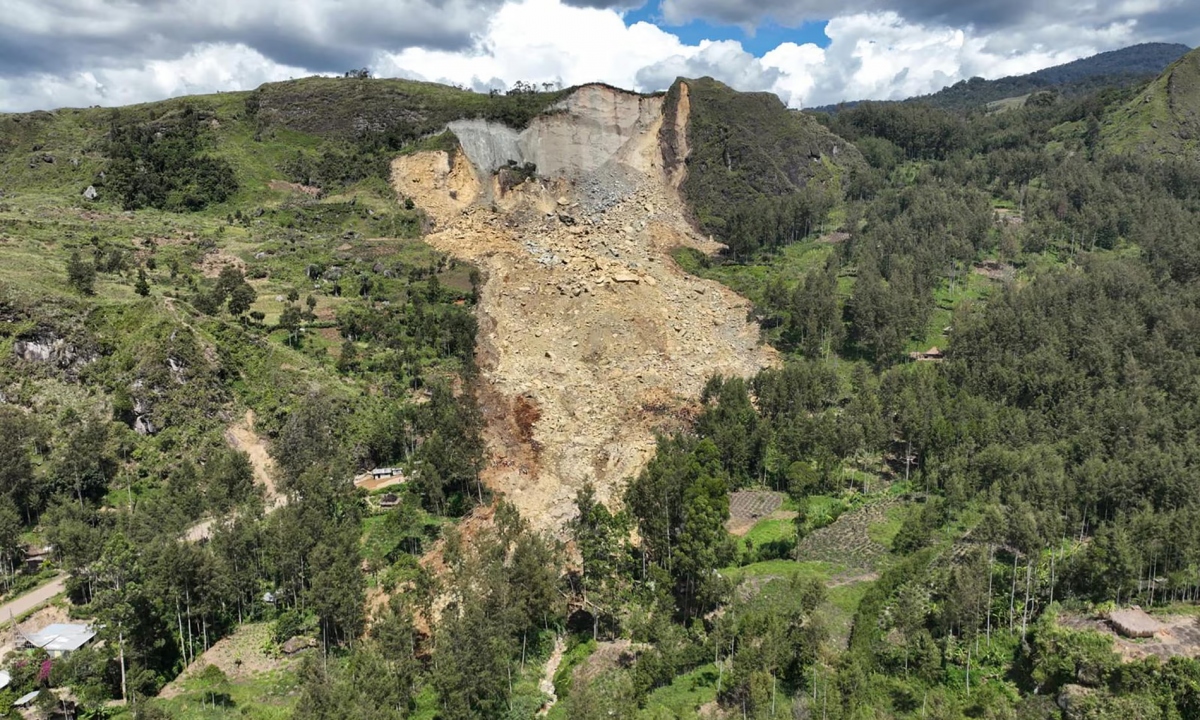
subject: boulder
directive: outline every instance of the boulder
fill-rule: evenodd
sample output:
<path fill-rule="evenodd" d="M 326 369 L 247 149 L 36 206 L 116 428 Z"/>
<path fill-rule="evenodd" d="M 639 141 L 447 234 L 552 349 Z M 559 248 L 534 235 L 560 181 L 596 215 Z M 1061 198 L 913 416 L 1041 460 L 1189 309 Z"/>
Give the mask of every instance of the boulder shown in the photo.
<path fill-rule="evenodd" d="M 136 417 L 133 427 L 134 431 L 140 435 L 146 436 L 153 435 L 159 430 L 147 416 L 140 415 Z"/>
<path fill-rule="evenodd" d="M 313 638 L 294 636 L 284 643 L 281 647 L 283 653 L 289 655 L 295 654 L 309 648 L 315 647 L 317 643 Z"/>
<path fill-rule="evenodd" d="M 85 199 L 90 201 L 97 199 L 98 193 L 94 186 L 89 185 L 82 194 Z"/>

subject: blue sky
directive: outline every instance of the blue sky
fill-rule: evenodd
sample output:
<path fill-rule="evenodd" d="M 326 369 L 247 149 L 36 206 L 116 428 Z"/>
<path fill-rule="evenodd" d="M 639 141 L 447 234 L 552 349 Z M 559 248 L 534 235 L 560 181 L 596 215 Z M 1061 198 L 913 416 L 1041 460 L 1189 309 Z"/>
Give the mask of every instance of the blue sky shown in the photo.
<path fill-rule="evenodd" d="M 800 45 L 811 43 L 823 48 L 829 46 L 830 40 L 825 33 L 827 21 L 807 22 L 795 27 L 786 27 L 769 20 L 763 21 L 749 33 L 744 28 L 732 25 L 714 24 L 701 19 L 694 20 L 685 25 L 671 25 L 665 22 L 658 2 L 652 2 L 624 14 L 627 24 L 643 21 L 659 26 L 678 36 L 685 44 L 694 45 L 704 40 L 734 40 L 740 42 L 747 52 L 759 57 L 787 41 Z"/>

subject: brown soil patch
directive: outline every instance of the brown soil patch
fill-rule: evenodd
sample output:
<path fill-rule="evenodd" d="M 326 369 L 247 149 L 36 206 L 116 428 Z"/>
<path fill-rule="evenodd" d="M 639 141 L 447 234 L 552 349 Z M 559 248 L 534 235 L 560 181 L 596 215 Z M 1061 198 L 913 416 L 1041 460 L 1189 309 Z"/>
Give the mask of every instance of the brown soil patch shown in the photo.
<path fill-rule="evenodd" d="M 402 476 L 396 476 L 381 478 L 374 478 L 367 476 L 362 479 L 356 480 L 355 485 L 368 491 L 373 491 L 402 484 L 406 481 Z"/>
<path fill-rule="evenodd" d="M 639 654 L 649 646 L 642 644 L 635 644 L 626 638 L 610 642 L 597 642 L 595 651 L 577 666 L 573 672 L 573 683 L 587 682 L 610 670 L 631 665 Z"/>
<path fill-rule="evenodd" d="M 533 440 L 533 430 L 536 423 L 541 417 L 541 413 L 534 401 L 527 397 L 521 397 L 514 399 L 514 420 L 517 426 L 519 436 L 522 442 L 531 444 Z"/>
<path fill-rule="evenodd" d="M 280 502 L 282 496 L 278 492 L 274 476 L 275 464 L 269 453 L 266 441 L 254 431 L 255 415 L 252 410 L 247 410 L 242 420 L 228 428 L 225 437 L 230 446 L 248 453 L 253 468 L 256 482 L 264 488 L 267 507 L 272 508 Z"/>
<path fill-rule="evenodd" d="M 1005 225 L 1020 226 L 1024 221 L 1023 214 L 1017 210 L 1005 208 L 998 208 L 994 210 L 996 218 L 998 224 Z"/>
<path fill-rule="evenodd" d="M 427 212 L 435 230 L 425 238 L 435 248 L 478 266 L 485 278 L 478 308 L 477 360 L 482 374 L 476 390 L 486 424 L 485 435 L 490 460 L 483 481 L 513 502 L 537 529 L 560 529 L 573 514 L 575 492 L 586 482 L 594 483 L 600 501 L 618 504 L 621 484 L 641 470 L 655 452 L 654 430 L 676 421 L 672 414 L 698 395 L 710 374 L 746 376 L 778 361 L 775 352 L 759 344 L 759 326 L 746 322 L 749 303 L 720 284 L 685 274 L 672 260 L 669 250 L 682 245 L 709 250 L 715 245 L 696 235 L 687 222 L 683 204 L 666 176 L 658 140 L 661 116 L 620 150 L 618 160 L 624 177 L 611 205 L 588 211 L 581 209 L 587 194 L 563 178 L 528 181 L 497 198 L 491 177 L 485 179 L 495 205 L 471 204 L 483 189 L 464 153 L 456 153 L 453 167 L 444 151 L 399 157 L 393 164 L 393 186 Z"/>
<path fill-rule="evenodd" d="M 270 190 L 290 192 L 307 196 L 313 198 L 318 198 L 321 194 L 321 189 L 317 187 L 276 180 L 269 183 Z"/>
<path fill-rule="evenodd" d="M 982 262 L 974 264 L 972 268 L 973 273 L 987 277 L 990 279 L 1001 281 L 1009 281 L 1015 278 L 1016 273 L 1015 269 L 1012 265 L 993 260 L 987 260 Z"/>
<path fill-rule="evenodd" d="M 233 266 L 244 273 L 246 266 L 245 262 L 240 258 L 227 252 L 218 250 L 207 254 L 200 261 L 199 266 L 202 274 L 208 278 L 216 278 L 224 268 L 228 266 Z"/>

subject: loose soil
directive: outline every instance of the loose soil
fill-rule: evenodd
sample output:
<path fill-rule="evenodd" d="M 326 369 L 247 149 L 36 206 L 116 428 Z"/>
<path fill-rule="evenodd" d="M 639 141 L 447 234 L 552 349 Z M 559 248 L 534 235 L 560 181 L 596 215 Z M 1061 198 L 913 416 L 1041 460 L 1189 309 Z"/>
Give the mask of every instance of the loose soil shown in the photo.
<path fill-rule="evenodd" d="M 272 509 L 282 503 L 283 497 L 278 491 L 275 480 L 275 464 L 268 451 L 266 441 L 254 431 L 255 413 L 248 409 L 241 422 L 232 425 L 226 432 L 226 440 L 231 447 L 247 453 L 254 470 L 255 482 L 264 489 L 267 508 Z"/>
<path fill-rule="evenodd" d="M 278 492 L 275 482 L 274 472 L 275 464 L 268 451 L 266 442 L 253 430 L 255 416 L 252 410 L 248 410 L 242 420 L 230 426 L 225 433 L 225 438 L 230 447 L 246 452 L 253 468 L 255 481 L 263 490 L 265 510 L 269 513 L 286 504 L 286 496 Z M 215 519 L 208 519 L 193 525 L 184 538 L 191 543 L 209 538 Z"/>
<path fill-rule="evenodd" d="M 464 153 L 425 152 L 398 158 L 392 166 L 396 192 L 413 199 L 434 224 L 426 240 L 436 248 L 479 267 L 485 278 L 479 301 L 477 357 L 482 377 L 478 397 L 486 422 L 485 438 L 489 455 L 483 481 L 507 497 L 537 529 L 560 530 L 573 513 L 575 492 L 587 482 L 595 484 L 599 500 L 618 503 L 621 485 L 644 467 L 655 451 L 655 432 L 679 426 L 689 399 L 697 397 L 709 375 L 747 376 L 778 361 L 775 352 L 759 343 L 759 326 L 747 322 L 749 303 L 718 283 L 689 276 L 674 263 L 669 250 L 684 244 L 710 253 L 718 247 L 691 230 L 657 142 L 663 116 L 635 124 L 611 160 L 596 168 L 595 150 L 577 149 L 588 165 L 588 174 L 526 181 L 504 194 L 490 173 L 476 171 Z M 556 163 L 570 165 L 570 134 L 556 131 L 553 141 L 568 148 Z M 579 119 L 582 127 L 616 127 L 600 117 Z"/>

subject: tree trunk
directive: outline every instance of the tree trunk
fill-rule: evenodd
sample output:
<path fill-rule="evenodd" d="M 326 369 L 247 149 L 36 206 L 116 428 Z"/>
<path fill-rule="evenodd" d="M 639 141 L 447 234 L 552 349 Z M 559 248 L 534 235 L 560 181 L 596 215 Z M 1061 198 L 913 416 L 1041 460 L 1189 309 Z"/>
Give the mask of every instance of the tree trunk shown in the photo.
<path fill-rule="evenodd" d="M 119 657 L 121 676 L 122 699 L 128 701 L 127 688 L 126 666 L 124 653 L 123 630 L 119 628 L 118 636 L 119 644 Z"/>

